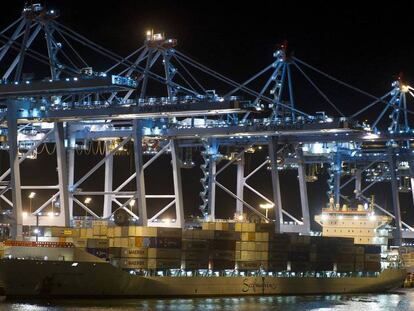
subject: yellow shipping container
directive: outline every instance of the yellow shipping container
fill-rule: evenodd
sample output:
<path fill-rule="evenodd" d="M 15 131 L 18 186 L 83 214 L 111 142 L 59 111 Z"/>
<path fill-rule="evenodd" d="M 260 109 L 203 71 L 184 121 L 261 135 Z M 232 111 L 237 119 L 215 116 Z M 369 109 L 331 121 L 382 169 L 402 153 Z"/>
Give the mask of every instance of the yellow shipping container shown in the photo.
<path fill-rule="evenodd" d="M 208 222 L 203 222 L 202 225 L 202 230 L 210 230 L 210 223 Z"/>
<path fill-rule="evenodd" d="M 260 266 L 263 266 L 261 262 L 257 260 L 253 261 L 242 261 L 236 262 L 236 265 L 237 269 L 242 270 L 256 270 L 260 268 Z"/>
<path fill-rule="evenodd" d="M 114 227 L 107 227 L 107 236 L 111 238 L 115 237 L 114 236 Z"/>
<path fill-rule="evenodd" d="M 255 250 L 258 251 L 267 251 L 269 250 L 269 246 L 267 242 L 256 242 L 255 245 Z"/>
<path fill-rule="evenodd" d="M 181 264 L 181 268 L 184 269 L 190 270 L 197 269 L 208 269 L 209 265 L 209 264 L 208 260 L 182 260 Z"/>
<path fill-rule="evenodd" d="M 147 258 L 148 254 L 148 249 L 144 248 L 121 248 L 120 251 L 121 257 L 126 258 Z"/>
<path fill-rule="evenodd" d="M 267 232 L 256 232 L 255 235 L 255 240 L 261 242 L 268 242 L 269 240 L 269 233 Z"/>
<path fill-rule="evenodd" d="M 92 238 L 93 236 L 93 232 L 92 228 L 87 228 L 86 231 L 86 237 L 88 238 Z"/>
<path fill-rule="evenodd" d="M 81 228 L 77 229 L 79 230 L 79 237 L 86 238 L 87 236 L 87 228 Z"/>
<path fill-rule="evenodd" d="M 56 237 L 79 237 L 79 229 L 75 228 L 61 227 L 56 227 L 58 226 L 54 227 L 51 227 L 46 230 L 45 231 L 45 236 Z"/>
<path fill-rule="evenodd" d="M 100 236 L 100 226 L 96 225 L 95 225 L 92 227 L 93 231 L 93 235 L 96 236 Z"/>
<path fill-rule="evenodd" d="M 255 223 L 242 223 L 241 229 L 243 229 L 240 231 L 245 232 L 255 232 Z"/>
<path fill-rule="evenodd" d="M 136 236 L 136 226 L 123 226 L 125 227 L 121 227 L 121 236 L 124 237 L 132 237 Z"/>
<path fill-rule="evenodd" d="M 247 252 L 242 252 L 241 251 L 240 260 L 258 260 L 267 261 L 268 259 L 268 252 L 261 252 L 257 251 L 255 252 L 250 252 L 247 254 L 243 254 Z"/>
<path fill-rule="evenodd" d="M 244 241 L 240 242 L 236 242 L 236 250 L 239 251 L 255 251 L 256 249 L 255 242 L 249 242 Z"/>
<path fill-rule="evenodd" d="M 114 239 L 114 243 L 113 247 L 129 247 L 128 242 L 128 238 L 115 237 Z"/>
<path fill-rule="evenodd" d="M 151 227 L 137 226 L 135 229 L 135 236 L 146 237 L 156 237 L 157 235 L 157 228 L 155 227 Z"/>
<path fill-rule="evenodd" d="M 108 226 L 108 221 L 106 220 L 92 220 L 92 226 Z"/>
<path fill-rule="evenodd" d="M 122 235 L 122 227 L 118 226 L 115 226 L 114 229 L 114 237 L 121 237 Z"/>
<path fill-rule="evenodd" d="M 256 237 L 254 232 L 242 232 L 241 235 L 241 241 L 255 241 L 255 239 Z"/>
<path fill-rule="evenodd" d="M 242 230 L 242 223 L 238 222 L 236 222 L 235 225 L 235 231 L 241 232 Z"/>
<path fill-rule="evenodd" d="M 237 241 L 236 244 L 236 250 L 245 251 L 268 251 L 269 247 L 267 242 L 257 242 Z"/>
<path fill-rule="evenodd" d="M 118 263 L 119 268 L 128 269 L 146 269 L 148 264 L 148 263 L 147 259 L 141 258 L 121 258 L 117 260 L 115 259 L 114 258 L 115 264 L 115 266 L 117 261 Z"/>
<path fill-rule="evenodd" d="M 241 252 L 236 252 L 236 260 L 242 261 L 257 260 L 267 260 L 268 256 L 267 252 L 246 251 L 239 251 Z"/>

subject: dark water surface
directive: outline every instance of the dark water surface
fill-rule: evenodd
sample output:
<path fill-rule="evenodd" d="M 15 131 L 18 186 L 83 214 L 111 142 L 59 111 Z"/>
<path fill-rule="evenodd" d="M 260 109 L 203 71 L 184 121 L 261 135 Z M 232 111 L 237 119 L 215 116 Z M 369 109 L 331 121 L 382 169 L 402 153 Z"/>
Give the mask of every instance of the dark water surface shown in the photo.
<path fill-rule="evenodd" d="M 347 295 L 309 296 L 272 296 L 250 297 L 216 298 L 174 299 L 129 299 L 91 300 L 67 299 L 63 300 L 39 301 L 7 301 L 0 303 L 0 310 L 27 311 L 48 311 L 91 310 L 96 311 L 123 310 L 175 310 L 179 311 L 192 310 L 206 311 L 211 310 L 279 310 L 287 311 L 294 310 L 343 310 L 352 311 L 360 310 L 364 311 L 397 310 L 401 311 L 414 310 L 414 289 L 396 291 L 391 293 L 381 294 Z"/>

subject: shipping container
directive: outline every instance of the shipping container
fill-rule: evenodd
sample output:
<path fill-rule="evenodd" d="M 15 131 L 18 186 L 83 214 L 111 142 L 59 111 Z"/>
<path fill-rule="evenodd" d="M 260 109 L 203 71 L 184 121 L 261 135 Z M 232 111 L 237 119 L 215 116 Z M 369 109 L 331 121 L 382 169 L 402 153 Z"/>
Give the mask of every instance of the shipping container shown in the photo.
<path fill-rule="evenodd" d="M 235 251 L 236 247 L 236 241 L 232 240 L 210 240 L 209 243 L 209 249 L 214 250 L 228 250 Z"/>
<path fill-rule="evenodd" d="M 92 238 L 88 238 L 87 241 L 87 248 L 108 248 L 109 246 L 109 240 L 107 239 Z"/>
<path fill-rule="evenodd" d="M 216 250 L 210 250 L 209 253 L 209 258 L 212 259 L 230 260 L 234 261 L 235 259 L 235 255 L 236 255 L 235 251 Z"/>
<path fill-rule="evenodd" d="M 268 242 L 269 240 L 269 233 L 267 232 L 256 232 L 255 235 L 255 241 L 260 242 Z"/>
<path fill-rule="evenodd" d="M 148 269 L 180 269 L 181 267 L 181 259 L 148 259 Z"/>
<path fill-rule="evenodd" d="M 129 258 L 147 258 L 148 256 L 148 249 L 146 248 L 120 248 L 120 257 Z"/>
<path fill-rule="evenodd" d="M 293 244 L 302 244 L 309 245 L 311 241 L 311 237 L 309 236 L 295 234 L 291 234 L 290 237 L 290 243 Z"/>
<path fill-rule="evenodd" d="M 158 227 L 157 230 L 157 237 L 176 238 L 181 238 L 182 236 L 182 229 L 180 228 L 168 228 Z"/>
<path fill-rule="evenodd" d="M 335 258 L 335 262 L 348 263 L 354 263 L 355 261 L 356 255 L 354 254 L 337 254 Z"/>
<path fill-rule="evenodd" d="M 355 271 L 358 272 L 363 272 L 365 270 L 365 266 L 364 262 L 356 262 L 355 265 Z"/>
<path fill-rule="evenodd" d="M 236 261 L 236 268 L 239 270 L 258 270 L 262 266 L 261 261 Z"/>
<path fill-rule="evenodd" d="M 261 260 L 268 260 L 268 252 L 264 252 L 248 251 L 236 251 L 236 260 L 242 261 Z"/>
<path fill-rule="evenodd" d="M 116 227 L 113 227 L 114 237 L 122 237 L 122 227 L 118 226 L 114 226 Z"/>
<path fill-rule="evenodd" d="M 74 238 L 73 241 L 74 246 L 80 248 L 86 248 L 87 246 L 87 238 Z"/>
<path fill-rule="evenodd" d="M 379 262 L 381 259 L 381 255 L 379 254 L 365 254 L 365 261 L 368 262 L 368 261 Z"/>
<path fill-rule="evenodd" d="M 148 248 L 148 258 L 153 258 L 172 259 L 181 259 L 181 249 L 176 249 L 156 248 Z"/>
<path fill-rule="evenodd" d="M 368 272 L 376 272 L 381 270 L 381 266 L 380 262 L 365 262 L 364 266 L 364 270 Z"/>
<path fill-rule="evenodd" d="M 338 249 L 337 250 L 339 254 L 351 254 L 355 255 L 356 253 L 356 251 L 357 247 L 353 246 L 343 246 L 342 247 L 338 247 Z"/>
<path fill-rule="evenodd" d="M 91 254 L 97 257 L 102 259 L 106 259 L 109 258 L 109 252 L 108 248 L 86 248 L 86 251 Z"/>
<path fill-rule="evenodd" d="M 351 272 L 355 271 L 355 267 L 354 263 L 338 263 L 340 262 L 336 263 L 336 271 L 339 272 Z M 335 265 L 334 268 L 335 270 Z"/>
<path fill-rule="evenodd" d="M 373 245 L 365 245 L 365 254 L 380 254 L 381 252 L 381 246 Z"/>
<path fill-rule="evenodd" d="M 287 255 L 290 254 L 286 251 L 274 252 L 275 251 L 270 251 L 269 250 L 268 255 L 269 260 L 276 261 L 287 261 L 289 256 Z"/>
<path fill-rule="evenodd" d="M 133 258 L 115 258 L 110 261 L 113 265 L 123 269 L 147 269 L 148 267 L 148 261 L 147 259 Z"/>
<path fill-rule="evenodd" d="M 355 263 L 364 263 L 365 259 L 365 255 L 361 254 L 363 255 L 355 255 Z"/>
<path fill-rule="evenodd" d="M 107 236 L 108 230 L 107 232 L 108 228 L 107 226 L 95 225 L 92 228 L 94 237 L 95 236 Z"/>
<path fill-rule="evenodd" d="M 55 226 L 51 227 L 44 227 L 43 230 L 43 235 L 46 237 L 79 237 L 79 234 L 80 230 L 76 228 L 60 227 Z"/>
<path fill-rule="evenodd" d="M 288 254 L 288 260 L 296 262 L 309 262 L 310 260 L 310 253 L 308 252 L 290 251 Z"/>
<path fill-rule="evenodd" d="M 186 250 L 181 252 L 181 258 L 184 260 L 204 260 L 208 261 L 209 255 L 209 254 L 208 250 L 201 250 L 203 251 L 197 250 Z"/>
<path fill-rule="evenodd" d="M 271 233 L 275 232 L 275 224 L 273 223 L 256 223 L 255 226 L 255 231 L 258 232 L 262 232 Z"/>
<path fill-rule="evenodd" d="M 213 230 L 226 231 L 230 231 L 234 230 L 235 226 L 234 223 L 222 222 L 206 222 L 202 223 L 202 230 Z"/>
<path fill-rule="evenodd" d="M 143 247 L 152 248 L 166 248 L 177 249 L 181 249 L 181 238 L 158 237 L 157 237 L 144 237 L 143 240 Z"/>
<path fill-rule="evenodd" d="M 112 258 L 118 258 L 122 257 L 121 254 L 121 252 L 122 248 L 120 247 L 109 247 L 108 251 L 109 253 L 109 257 Z"/>
<path fill-rule="evenodd" d="M 107 236 L 111 238 L 115 237 L 114 236 L 114 227 L 107 227 Z"/>
<path fill-rule="evenodd" d="M 240 240 L 243 241 L 255 241 L 256 239 L 256 233 L 254 232 L 241 232 L 240 235 Z"/>
<path fill-rule="evenodd" d="M 209 265 L 209 264 L 208 260 L 183 260 L 181 264 L 181 268 L 184 269 L 189 270 L 204 269 L 208 269 Z"/>
<path fill-rule="evenodd" d="M 207 240 L 187 240 L 183 239 L 182 242 L 182 249 L 185 250 L 207 250 L 209 246 L 209 244 Z"/>
<path fill-rule="evenodd" d="M 310 263 L 310 267 L 311 271 L 320 271 L 318 272 L 327 271 L 333 271 L 333 262 L 331 261 L 316 261 Z"/>
<path fill-rule="evenodd" d="M 290 271 L 300 272 L 304 272 L 311 271 L 311 265 L 309 262 L 299 261 L 292 261 L 288 262 L 288 268 L 290 262 Z"/>
<path fill-rule="evenodd" d="M 211 259 L 209 261 L 209 269 L 213 270 L 217 270 L 234 269 L 235 267 L 235 261 L 233 260 L 212 259 Z"/>
<path fill-rule="evenodd" d="M 269 271 L 286 271 L 287 269 L 287 261 L 269 261 L 267 264 Z"/>
<path fill-rule="evenodd" d="M 135 237 L 136 235 L 136 226 L 124 226 L 122 227 L 121 228 L 121 236 L 124 237 Z"/>

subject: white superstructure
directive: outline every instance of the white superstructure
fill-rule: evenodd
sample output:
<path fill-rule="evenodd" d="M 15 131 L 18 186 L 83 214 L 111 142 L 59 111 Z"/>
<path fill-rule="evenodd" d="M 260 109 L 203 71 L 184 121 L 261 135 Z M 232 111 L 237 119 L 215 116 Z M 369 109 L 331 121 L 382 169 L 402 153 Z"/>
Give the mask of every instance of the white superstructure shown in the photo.
<path fill-rule="evenodd" d="M 344 204 L 341 209 L 338 205 L 334 206 L 333 200 L 331 197 L 328 208 L 323 208 L 321 214 L 315 216 L 315 221 L 323 227 L 322 235 L 329 237 L 349 237 L 354 238 L 354 244 L 388 245 L 389 231 L 386 227 L 392 220 L 389 216 L 376 215 L 374 211 L 373 199 L 370 205 L 365 205 L 359 204 L 357 208 L 351 208 Z"/>

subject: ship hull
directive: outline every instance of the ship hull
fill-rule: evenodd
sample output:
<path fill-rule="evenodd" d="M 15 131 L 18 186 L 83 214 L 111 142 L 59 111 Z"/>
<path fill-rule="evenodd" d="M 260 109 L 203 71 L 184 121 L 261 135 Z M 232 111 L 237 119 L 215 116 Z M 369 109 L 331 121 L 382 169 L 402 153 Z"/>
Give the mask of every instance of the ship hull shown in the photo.
<path fill-rule="evenodd" d="M 400 287 L 403 283 L 406 273 L 403 269 L 399 270 L 395 269 L 385 270 L 377 277 L 345 277 L 337 278 L 293 277 L 196 277 L 145 277 L 132 275 L 114 267 L 107 263 L 101 263 L 81 262 L 74 265 L 70 262 L 24 260 L 2 259 L 0 263 L 0 284 L 7 298 L 74 297 L 182 297 L 258 295 L 300 295 L 323 294 L 356 293 L 381 292 Z"/>

